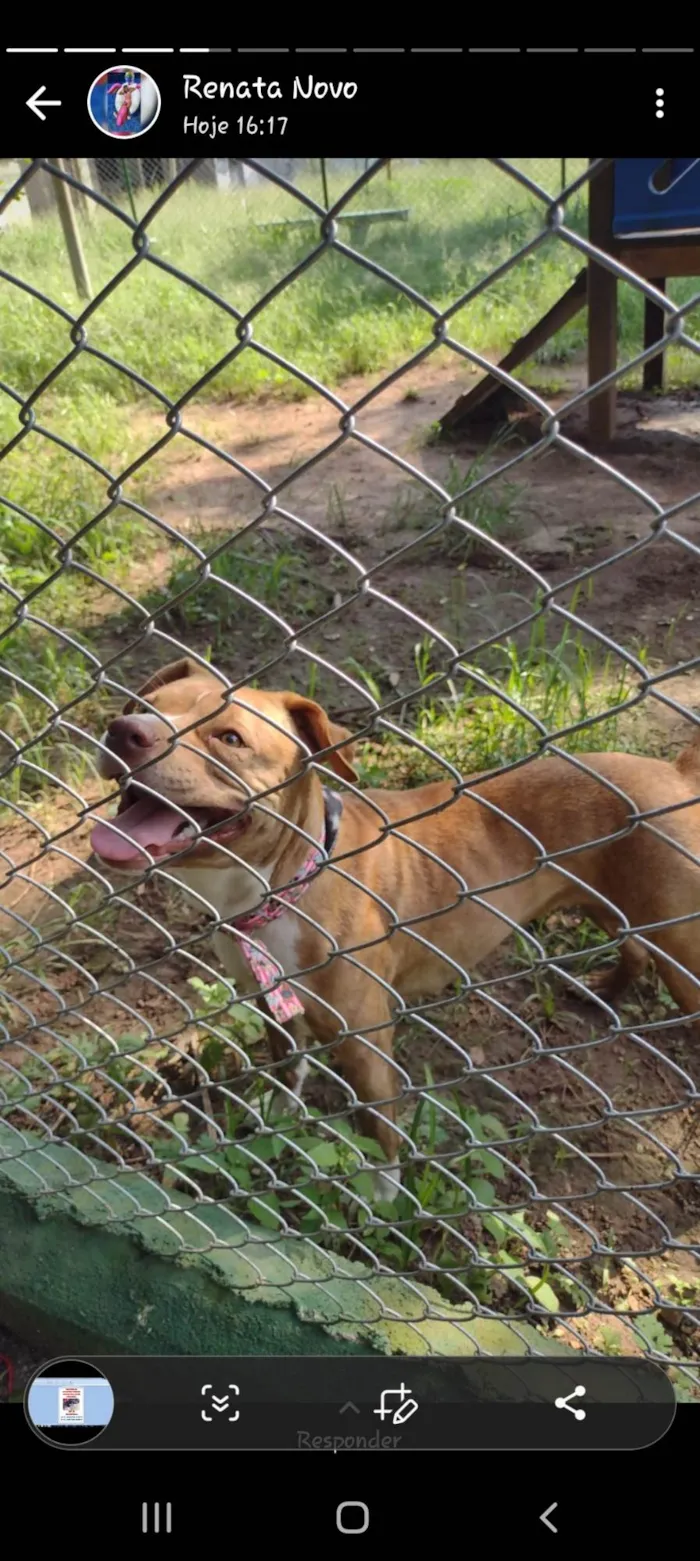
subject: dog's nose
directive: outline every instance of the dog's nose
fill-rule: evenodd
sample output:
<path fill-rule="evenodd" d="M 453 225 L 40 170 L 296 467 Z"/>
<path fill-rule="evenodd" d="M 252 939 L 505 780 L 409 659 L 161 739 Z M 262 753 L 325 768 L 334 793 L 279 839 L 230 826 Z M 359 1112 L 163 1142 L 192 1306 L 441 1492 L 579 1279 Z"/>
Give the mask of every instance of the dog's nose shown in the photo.
<path fill-rule="evenodd" d="M 112 722 L 105 736 L 105 746 L 118 757 L 128 763 L 135 763 L 143 757 L 143 751 L 155 745 L 159 735 L 156 725 L 147 717 L 120 716 Z"/>

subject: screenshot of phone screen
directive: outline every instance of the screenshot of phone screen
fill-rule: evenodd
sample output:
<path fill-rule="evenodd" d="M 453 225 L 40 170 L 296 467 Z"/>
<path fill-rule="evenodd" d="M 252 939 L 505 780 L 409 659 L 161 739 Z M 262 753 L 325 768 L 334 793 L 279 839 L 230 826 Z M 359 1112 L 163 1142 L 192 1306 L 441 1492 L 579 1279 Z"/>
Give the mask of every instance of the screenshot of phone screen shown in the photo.
<path fill-rule="evenodd" d="M 603 1490 L 614 1541 L 666 1536 L 669 1459 L 682 1456 L 700 1404 L 700 1050 L 700 158 L 661 155 L 695 143 L 696 48 L 656 37 L 568 42 L 563 27 L 425 23 L 405 42 L 358 18 L 338 44 L 322 21 L 237 27 L 108 18 L 87 28 L 27 20 L 3 48 L 5 136 L 0 146 L 0 1428 L 5 1465 L 39 1459 L 47 1526 L 66 1497 L 66 1456 L 99 1455 L 76 1481 L 87 1515 L 113 1506 L 117 1468 L 130 1474 L 117 1510 L 130 1542 L 229 1535 L 235 1508 L 211 1473 L 233 1454 L 278 1493 L 257 1515 L 260 1542 L 289 1542 L 301 1520 L 298 1454 L 319 1454 L 305 1483 L 304 1534 L 436 1547 L 455 1523 L 486 1546 L 512 1525 L 534 1542 L 571 1544 Z M 625 1479 L 630 1453 L 645 1455 L 648 1481 Z M 416 1490 L 383 1457 L 406 1454 Z"/>

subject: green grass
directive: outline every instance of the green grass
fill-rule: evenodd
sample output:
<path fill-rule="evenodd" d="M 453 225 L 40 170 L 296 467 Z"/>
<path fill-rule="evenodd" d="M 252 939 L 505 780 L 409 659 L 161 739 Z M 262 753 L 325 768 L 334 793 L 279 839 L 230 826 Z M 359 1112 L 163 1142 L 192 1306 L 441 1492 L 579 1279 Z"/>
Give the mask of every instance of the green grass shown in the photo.
<path fill-rule="evenodd" d="M 192 978 L 197 1014 L 196 1070 L 187 1051 L 133 1032 L 108 1037 L 72 1026 L 62 1038 L 52 1031 L 45 1049 L 23 1058 L 21 1074 L 0 1064 L 0 1107 L 11 1120 L 15 1110 L 31 1112 L 90 1153 L 125 1153 L 131 1165 L 155 1156 L 164 1187 L 199 1185 L 204 1196 L 223 1201 L 274 1234 L 289 1227 L 350 1258 L 358 1256 L 358 1241 L 390 1270 L 427 1276 L 452 1300 L 463 1299 L 466 1287 L 486 1303 L 494 1302 L 493 1282 L 509 1284 L 516 1312 L 530 1296 L 545 1314 L 555 1314 L 568 1288 L 558 1260 L 566 1240 L 563 1226 L 552 1213 L 538 1230 L 521 1211 L 503 1209 L 504 1157 L 523 1136 L 494 1116 L 465 1105 L 457 1093 L 436 1090 L 428 1068 L 423 1092 L 407 1102 L 402 1125 L 415 1146 L 405 1164 L 404 1187 L 394 1204 L 383 1203 L 372 1173 L 385 1159 L 376 1141 L 357 1133 L 343 1114 L 332 1112 L 328 1121 L 312 1105 L 302 1117 L 289 1112 L 285 1097 L 258 1071 L 265 1026 L 252 1004 L 232 1004 L 228 985 Z M 154 1076 L 165 1067 L 175 1088 L 173 1106 L 153 1091 Z M 133 1137 L 133 1104 L 144 1090 L 150 1112 L 138 1117 L 137 1130 L 144 1152 Z M 202 1067 L 210 1081 L 202 1090 Z M 480 1232 L 475 1251 L 474 1226 Z"/>
<path fill-rule="evenodd" d="M 52 724 L 53 706 L 61 707 L 79 698 L 79 706 L 67 711 L 65 720 L 90 731 L 99 732 L 102 700 L 94 688 L 94 676 L 89 659 L 46 631 L 22 626 L 0 643 L 0 660 L 6 674 L 0 680 L 0 701 L 2 705 L 2 731 L 0 735 L 0 792 L 5 802 L 26 805 L 59 794 L 56 782 L 47 781 L 45 771 L 68 784 L 80 785 L 87 777 L 96 777 L 95 749 L 76 740 L 76 734 L 60 723 Z M 0 807 L 0 819 L 6 826 L 12 818 L 11 809 Z M 25 754 L 15 762 L 15 745 L 22 749 L 28 744 Z M 28 689 L 20 679 L 32 686 Z"/>
<path fill-rule="evenodd" d="M 478 160 L 410 166 L 394 163 L 390 182 L 384 172 L 354 199 L 355 208 L 409 206 L 409 221 L 374 226 L 365 242 L 368 255 L 442 309 L 541 227 L 541 206 L 510 179 Z M 335 251 L 327 251 L 272 302 L 255 325 L 255 336 L 325 382 L 390 366 L 430 339 L 430 319 L 394 287 Z M 258 223 L 305 214 L 295 199 L 272 187 L 256 186 L 227 194 L 191 182 L 180 188 L 149 228 L 153 254 L 199 280 L 242 314 L 316 247 L 316 230 L 261 230 Z M 88 327 L 88 341 L 139 370 L 169 395 L 178 396 L 236 343 L 235 319 L 185 284 L 146 261 L 137 267 L 101 305 Z M 543 270 L 539 254 L 526 261 L 476 301 L 461 321 L 470 342 L 479 349 L 504 347 L 579 262 L 571 250 L 554 246 Z M 7 379 L 24 393 L 33 387 L 70 348 L 67 325 L 40 303 L 7 284 L 0 294 L 0 323 Z M 25 229 L 12 229 L 2 236 L 4 265 L 73 312 L 78 312 L 60 228 L 53 216 L 31 224 L 31 243 Z M 82 236 L 95 291 L 110 281 L 134 256 L 129 230 L 115 218 L 97 209 Z M 288 377 L 248 350 L 218 377 L 213 394 L 252 393 Z M 67 371 L 67 379 L 94 386 L 115 400 L 130 403 L 139 394 L 129 380 L 84 354 Z M 331 176 L 331 200 L 342 192 L 344 180 Z M 533 299 L 533 273 L 545 289 Z M 584 206 L 579 202 L 573 215 L 580 222 Z M 314 187 L 312 175 L 299 182 Z M 139 197 L 141 213 L 149 200 Z"/>
<path fill-rule="evenodd" d="M 546 615 L 535 620 L 524 643 L 511 637 L 491 647 L 478 666 L 461 663 L 462 676 L 445 678 L 434 663 L 436 647 L 427 636 L 414 649 L 419 698 L 392 716 L 432 750 L 435 759 L 409 742 L 391 735 L 384 741 L 368 743 L 359 753 L 363 783 L 374 786 L 411 786 L 446 775 L 438 760 L 442 759 L 458 768 L 463 775 L 496 768 L 538 752 L 543 744 L 542 729 L 553 738 L 560 732 L 559 745 L 569 751 L 603 751 L 620 747 L 636 749 L 640 744 L 633 711 L 622 720 L 617 710 L 634 694 L 635 682 L 623 665 L 610 657 L 599 663 L 581 636 L 566 625 L 557 643 L 550 640 Z M 380 703 L 385 699 L 377 679 L 355 662 L 350 667 Z M 587 724 L 574 731 L 565 730 L 582 722 Z"/>
<path fill-rule="evenodd" d="M 509 178 L 479 159 L 393 165 L 391 181 L 384 171 L 354 201 L 355 208 L 409 207 L 409 221 L 374 226 L 365 242 L 366 254 L 442 310 L 541 230 L 543 206 Z M 255 337 L 327 383 L 393 366 L 430 340 L 430 318 L 394 287 L 336 251 L 326 251 L 310 268 L 292 281 L 255 322 Z M 191 182 L 179 189 L 149 228 L 153 254 L 194 277 L 243 314 L 315 249 L 315 230 L 261 230 L 258 223 L 304 214 L 294 198 L 266 185 L 224 193 Z M 143 262 L 106 298 L 88 325 L 88 341 L 136 369 L 175 399 L 237 344 L 234 319 L 214 303 L 149 262 Z M 546 242 L 490 286 L 458 315 L 453 332 L 478 351 L 497 352 L 512 344 L 559 295 L 580 268 L 581 255 L 555 237 Z M 37 301 L 5 283 L 0 290 L 0 323 L 6 379 L 26 394 L 70 348 L 67 325 Z M 44 218 L 27 229 L 11 229 L 3 234 L 3 264 L 74 312 L 77 308 L 60 228 L 55 218 Z M 134 257 L 129 231 L 113 217 L 98 209 L 82 234 L 95 290 L 108 282 Z M 55 393 L 74 399 L 76 386 L 92 386 L 111 401 L 128 405 L 143 394 L 123 375 L 83 353 L 67 371 Z M 206 397 L 251 393 L 290 383 L 286 373 L 247 349 L 218 376 Z M 630 352 L 642 342 L 642 298 L 632 290 L 621 289 L 621 348 Z M 558 160 L 520 160 L 555 191 L 558 184 Z M 583 231 L 586 219 L 585 192 L 575 197 L 566 213 L 573 228 Z M 561 333 L 561 346 L 568 355 L 584 317 Z M 678 301 L 693 295 L 692 280 L 671 284 Z M 341 194 L 345 180 L 331 176 L 331 200 Z M 299 182 L 320 194 L 311 174 Z M 569 160 L 570 175 L 584 166 L 581 160 Z"/>
<path fill-rule="evenodd" d="M 123 580 L 134 557 L 146 555 L 156 541 L 157 531 L 125 505 L 109 501 L 110 478 L 116 479 L 138 452 L 138 441 L 126 418 L 115 419 L 115 406 L 103 401 L 93 386 L 65 386 L 42 402 L 39 418 L 58 438 L 76 446 L 76 453 L 33 429 L 5 458 L 0 466 L 0 582 L 25 595 L 65 563 L 64 545 L 71 542 L 71 558 L 104 576 Z M 18 415 L 7 398 L 0 398 L 0 447 L 16 433 Z M 81 594 L 69 591 L 66 603 L 55 610 L 59 621 L 81 620 L 83 601 Z M 145 499 L 145 478 L 140 472 L 129 481 L 129 498 L 138 505 Z M 7 597 L 3 601 L 2 620 L 6 621 L 10 604 Z M 71 540 L 87 527 L 76 542 Z"/>
<path fill-rule="evenodd" d="M 272 620 L 245 598 L 297 621 L 318 612 L 319 594 L 305 563 L 303 547 L 289 548 L 266 544 L 254 536 L 245 547 L 225 549 L 211 563 L 211 577 L 197 583 L 201 567 L 184 560 L 176 563 L 163 589 L 148 595 L 146 605 L 155 612 L 169 600 L 188 592 L 163 614 L 165 621 L 178 635 L 206 635 L 212 656 L 225 655 L 232 631 L 244 629 L 255 641 L 266 642 L 277 632 Z M 221 532 L 198 537 L 198 543 L 206 553 L 222 544 Z"/>
<path fill-rule="evenodd" d="M 290 1112 L 284 1094 L 273 1086 L 264 1050 L 264 1024 L 254 1005 L 233 1003 L 227 983 L 191 978 L 196 1021 L 185 1046 L 175 1037 L 154 1040 L 148 1029 L 106 1036 L 70 1023 L 63 1037 L 52 1027 L 43 1050 L 23 1057 L 21 1071 L 0 1065 L 0 1111 L 22 1131 L 28 1110 L 58 1137 L 112 1163 L 116 1154 L 134 1168 L 145 1163 L 165 1188 L 184 1190 L 228 1207 L 275 1238 L 295 1230 L 329 1252 L 366 1261 L 369 1252 L 383 1270 L 430 1282 L 450 1301 L 473 1300 L 511 1318 L 535 1311 L 545 1327 L 567 1314 L 586 1315 L 594 1274 L 573 1253 L 570 1226 L 552 1209 L 509 1206 L 509 1176 L 514 1163 L 531 1175 L 532 1129 L 526 1122 L 510 1123 L 465 1101 L 459 1088 L 445 1089 L 427 1066 L 399 1115 L 410 1148 L 403 1156 L 403 1185 L 394 1203 L 384 1203 L 374 1175 L 384 1160 L 377 1142 L 355 1131 L 344 1110 Z M 661 1335 L 659 1318 L 635 1316 L 635 1324 L 671 1362 L 679 1350 L 670 1334 Z M 671 1276 L 668 1302 L 688 1311 L 696 1302 L 696 1287 Z M 595 1344 L 604 1353 L 616 1353 L 615 1336 Z M 613 1267 L 609 1259 L 599 1279 L 607 1292 Z M 167 1086 L 155 1082 L 165 1072 Z"/>
<path fill-rule="evenodd" d="M 485 448 L 464 467 L 454 456 L 450 456 L 446 474 L 441 477 L 442 485 L 453 501 L 454 514 L 477 528 L 484 540 L 495 539 L 507 544 L 514 541 L 518 532 L 518 502 L 526 487 L 524 483 L 496 477 L 481 485 L 490 468 L 506 461 L 513 450 L 502 448 L 513 443 L 512 429 L 506 427 L 491 438 Z M 435 498 L 427 492 L 424 484 L 416 480 L 408 483 L 399 492 L 387 519 L 392 528 L 427 530 L 437 522 L 439 512 Z M 479 539 L 454 525 L 435 534 L 433 542 L 444 558 L 465 563 L 479 548 Z"/>

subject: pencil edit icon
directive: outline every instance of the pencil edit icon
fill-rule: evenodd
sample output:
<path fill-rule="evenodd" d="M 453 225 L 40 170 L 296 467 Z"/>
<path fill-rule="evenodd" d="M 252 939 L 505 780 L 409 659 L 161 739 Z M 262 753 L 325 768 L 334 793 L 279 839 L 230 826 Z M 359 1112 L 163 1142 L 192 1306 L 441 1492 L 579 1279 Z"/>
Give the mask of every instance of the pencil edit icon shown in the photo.
<path fill-rule="evenodd" d="M 379 1415 L 383 1423 L 387 1418 L 391 1418 L 392 1424 L 397 1425 L 405 1424 L 419 1408 L 418 1402 L 411 1395 L 411 1390 L 401 1383 L 400 1387 L 384 1390 L 380 1393 L 380 1405 L 372 1412 Z M 399 1399 L 399 1405 L 393 1405 L 387 1401 L 395 1398 Z"/>

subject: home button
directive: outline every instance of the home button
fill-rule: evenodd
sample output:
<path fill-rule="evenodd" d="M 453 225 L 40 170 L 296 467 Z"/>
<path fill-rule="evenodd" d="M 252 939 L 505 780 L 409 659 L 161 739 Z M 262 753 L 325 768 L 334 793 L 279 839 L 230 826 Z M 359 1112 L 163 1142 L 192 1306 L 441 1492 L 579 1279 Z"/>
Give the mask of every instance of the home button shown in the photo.
<path fill-rule="evenodd" d="M 336 1508 L 336 1527 L 341 1534 L 361 1534 L 367 1532 L 369 1525 L 369 1508 L 363 1501 L 343 1501 Z"/>

